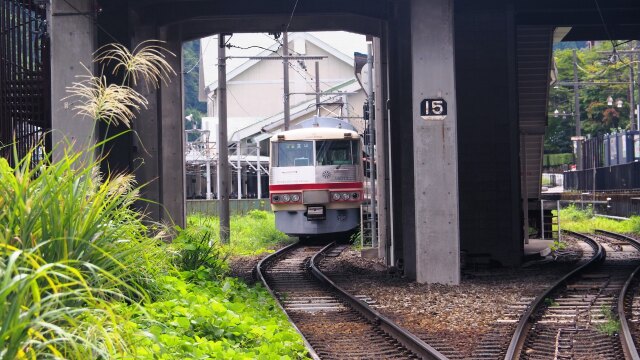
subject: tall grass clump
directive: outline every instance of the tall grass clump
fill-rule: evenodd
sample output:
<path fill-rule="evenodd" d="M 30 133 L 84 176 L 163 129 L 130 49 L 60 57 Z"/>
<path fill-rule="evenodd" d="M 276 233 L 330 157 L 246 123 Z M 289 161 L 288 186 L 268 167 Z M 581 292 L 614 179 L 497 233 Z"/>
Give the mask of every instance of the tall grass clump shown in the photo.
<path fill-rule="evenodd" d="M 140 201 L 139 188 L 131 174 L 99 173 L 103 146 L 114 138 L 108 138 L 78 152 L 70 151 L 74 144 L 65 143 L 57 144 L 58 159 L 53 161 L 50 153 L 42 152 L 43 145 L 35 147 L 19 160 L 14 146 L 14 158 L 18 159 L 14 165 L 0 158 L 0 304 L 2 323 L 0 330 L 0 359 L 108 359 L 134 355 L 130 337 L 138 335 L 126 326 L 131 323 L 116 310 L 125 303 L 137 309 L 136 316 L 144 318 L 146 314 L 138 304 L 151 300 L 150 295 L 164 290 L 157 280 L 172 267 L 161 241 L 150 234 L 163 228 L 150 229 L 142 214 L 134 210 L 134 203 Z M 130 59 L 145 58 L 134 66 L 126 66 L 123 84 L 109 84 L 104 76 L 85 76 L 68 88 L 75 110 L 91 121 L 103 121 L 109 124 L 123 123 L 128 126 L 138 110 L 146 105 L 146 100 L 127 84 L 141 77 L 153 85 L 172 72 L 159 46 L 152 44 L 150 48 L 143 46 L 130 53 L 123 48 L 107 47 L 103 51 L 113 50 L 105 56 L 113 58 L 119 51 Z M 98 62 L 106 62 L 114 60 L 97 55 Z M 150 66 L 160 66 L 153 71 Z"/>

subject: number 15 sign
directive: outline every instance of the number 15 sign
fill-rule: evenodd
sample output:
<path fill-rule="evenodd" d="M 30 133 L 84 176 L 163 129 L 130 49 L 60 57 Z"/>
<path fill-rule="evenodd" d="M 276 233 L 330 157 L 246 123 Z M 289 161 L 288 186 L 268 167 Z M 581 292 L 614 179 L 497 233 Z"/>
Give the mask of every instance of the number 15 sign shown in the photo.
<path fill-rule="evenodd" d="M 423 119 L 428 120 L 444 120 L 447 114 L 447 102 L 443 99 L 439 98 L 437 99 L 425 99 L 421 101 L 420 108 L 420 115 Z"/>

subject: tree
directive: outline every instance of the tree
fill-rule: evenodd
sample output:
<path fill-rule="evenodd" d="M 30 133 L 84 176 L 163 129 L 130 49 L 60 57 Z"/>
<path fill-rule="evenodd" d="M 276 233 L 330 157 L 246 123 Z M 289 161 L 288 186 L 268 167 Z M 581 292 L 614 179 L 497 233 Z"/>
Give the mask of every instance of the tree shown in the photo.
<path fill-rule="evenodd" d="M 185 129 L 192 129 L 194 122 L 199 128 L 201 125 L 201 117 L 206 115 L 206 103 L 198 101 L 199 85 L 199 77 L 200 41 L 198 40 L 183 43 L 183 67 L 185 107 L 185 115 L 193 114 L 193 120 L 185 122 Z"/>
<path fill-rule="evenodd" d="M 621 99 L 626 102 L 629 97 L 627 84 L 610 84 L 608 85 L 590 85 L 581 86 L 579 96 L 582 135 L 596 136 L 608 133 L 617 128 L 628 129 L 629 125 L 630 110 L 627 103 L 620 108 L 607 105 L 607 99 L 610 95 L 614 101 Z M 548 127 L 545 142 L 545 153 L 554 153 L 571 151 L 571 145 L 568 138 L 575 134 L 574 97 L 574 91 L 572 86 L 555 86 L 550 89 Z M 613 50 L 612 44 L 608 42 L 603 42 L 590 49 L 586 48 L 577 50 L 578 66 L 578 78 L 580 82 L 628 82 L 629 62 L 622 59 L 614 63 L 608 61 Z M 573 58 L 572 49 L 559 47 L 554 53 L 554 58 L 558 74 L 558 81 L 573 82 Z M 628 44 L 617 46 L 617 50 L 628 47 Z M 559 114 L 557 118 L 553 114 L 557 108 Z"/>

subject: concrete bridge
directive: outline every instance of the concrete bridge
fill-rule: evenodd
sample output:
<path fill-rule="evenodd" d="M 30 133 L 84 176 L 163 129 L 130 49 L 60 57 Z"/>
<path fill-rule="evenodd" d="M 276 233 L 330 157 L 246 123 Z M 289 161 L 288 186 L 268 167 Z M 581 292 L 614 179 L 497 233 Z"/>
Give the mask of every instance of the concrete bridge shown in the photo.
<path fill-rule="evenodd" d="M 539 199 L 542 145 L 547 116 L 547 100 L 553 40 L 640 39 L 640 3 L 636 0 L 583 1 L 579 0 L 261 0 L 47 0 L 51 57 L 51 118 L 55 143 L 62 134 L 83 140 L 91 134 L 91 124 L 78 121 L 60 99 L 80 69 L 78 63 L 90 64 L 92 53 L 101 45 L 115 41 L 131 47 L 147 39 L 163 39 L 172 52 L 180 55 L 182 42 L 218 33 L 343 30 L 376 36 L 376 92 L 379 165 L 381 254 L 392 264 L 402 258 L 408 276 L 422 282 L 457 284 L 460 280 L 460 251 L 470 256 L 486 256 L 508 267 L 520 264 L 530 211 L 534 211 Z M 180 75 L 168 85 L 147 93 L 151 107 L 136 119 L 133 126 L 139 136 L 119 137 L 108 160 L 111 168 L 133 170 L 141 183 L 150 181 L 143 195 L 163 205 L 148 208 L 155 218 L 183 224 L 185 215 L 183 147 L 182 81 Z M 449 111 L 444 119 L 423 119 L 420 108 L 425 99 L 444 99 Z M 169 59 L 175 69 L 181 69 L 181 58 Z"/>

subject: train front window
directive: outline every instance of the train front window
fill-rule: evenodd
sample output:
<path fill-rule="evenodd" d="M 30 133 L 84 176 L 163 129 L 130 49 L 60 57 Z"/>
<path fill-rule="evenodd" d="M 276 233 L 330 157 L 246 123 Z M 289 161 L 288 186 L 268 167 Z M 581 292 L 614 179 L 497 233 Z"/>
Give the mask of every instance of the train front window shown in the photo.
<path fill-rule="evenodd" d="M 359 157 L 358 154 L 359 141 L 355 140 L 320 140 L 316 142 L 316 165 L 351 165 L 358 164 Z"/>
<path fill-rule="evenodd" d="M 283 141 L 277 143 L 277 162 L 276 166 L 282 167 L 305 166 L 311 166 L 313 163 L 313 141 Z"/>

